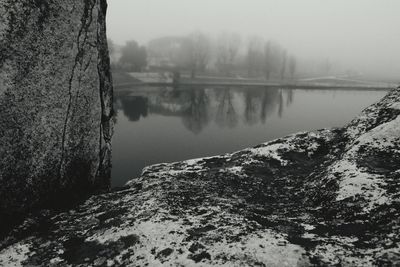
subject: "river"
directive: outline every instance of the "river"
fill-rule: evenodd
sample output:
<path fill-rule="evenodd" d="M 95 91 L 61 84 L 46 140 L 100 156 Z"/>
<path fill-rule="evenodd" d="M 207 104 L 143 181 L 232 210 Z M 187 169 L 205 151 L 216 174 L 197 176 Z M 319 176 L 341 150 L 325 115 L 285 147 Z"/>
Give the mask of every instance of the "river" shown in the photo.
<path fill-rule="evenodd" d="M 177 161 L 232 152 L 296 132 L 314 130 L 322 128 L 343 126 L 366 107 L 382 98 L 388 91 L 380 90 L 363 90 L 341 89 L 342 90 L 247 88 L 185 88 L 179 89 L 165 88 L 137 87 L 117 93 L 115 97 L 116 121 L 113 142 L 112 167 L 112 187 L 122 186 L 129 180 L 139 176 L 143 167 L 156 163 Z"/>

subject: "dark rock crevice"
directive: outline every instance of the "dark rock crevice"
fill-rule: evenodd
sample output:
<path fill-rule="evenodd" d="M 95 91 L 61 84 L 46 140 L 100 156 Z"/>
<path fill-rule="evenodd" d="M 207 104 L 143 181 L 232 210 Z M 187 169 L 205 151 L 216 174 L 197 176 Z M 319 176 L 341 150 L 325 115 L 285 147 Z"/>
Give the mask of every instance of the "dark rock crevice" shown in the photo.
<path fill-rule="evenodd" d="M 99 160 L 100 164 L 97 175 L 101 180 L 111 176 L 111 138 L 113 133 L 112 128 L 112 118 L 114 113 L 113 104 L 113 96 L 112 75 L 110 69 L 110 62 L 106 32 L 106 22 L 107 4 L 106 0 L 100 0 L 98 15 L 97 45 L 98 53 L 98 63 L 97 67 L 99 78 L 99 91 L 101 110 L 100 122 L 99 153 Z"/>
<path fill-rule="evenodd" d="M 72 118 L 70 118 L 70 111 L 72 106 L 73 98 L 73 94 L 72 90 L 75 73 L 78 64 L 82 66 L 82 62 L 84 57 L 85 47 L 87 38 L 87 34 L 90 26 L 92 22 L 93 10 L 95 6 L 95 2 L 90 0 L 85 0 L 83 14 L 81 20 L 81 26 L 78 32 L 77 40 L 76 41 L 77 51 L 72 68 L 69 80 L 68 81 L 68 101 L 63 128 L 62 134 L 61 145 L 61 151 L 59 173 L 59 180 L 63 179 L 64 173 L 63 169 L 65 148 L 65 144 L 67 132 L 68 120 Z M 83 34 L 83 40 L 81 44 L 80 40 Z M 89 67 L 89 63 L 85 68 L 85 70 Z M 76 88 L 77 93 L 78 95 L 79 88 Z M 90 63 L 90 59 L 88 62 Z"/>

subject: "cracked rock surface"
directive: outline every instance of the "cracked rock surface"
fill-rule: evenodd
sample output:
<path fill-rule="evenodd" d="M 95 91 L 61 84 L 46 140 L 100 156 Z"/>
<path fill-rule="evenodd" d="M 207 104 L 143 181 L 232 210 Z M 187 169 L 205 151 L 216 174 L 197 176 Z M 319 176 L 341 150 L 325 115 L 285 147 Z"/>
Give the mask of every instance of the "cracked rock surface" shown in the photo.
<path fill-rule="evenodd" d="M 0 0 L 0 174 L 0 227 L 8 219 L 19 214 L 23 214 L 35 208 L 49 206 L 59 207 L 82 195 L 96 187 L 108 187 L 111 143 L 112 89 L 105 26 L 106 0 L 54 0 L 50 1 L 28 0 Z"/>
<path fill-rule="evenodd" d="M 342 128 L 299 133 L 230 154 L 167 164 L 159 164 L 145 168 L 141 176 L 130 181 L 125 188 L 115 192 L 94 196 L 69 212 L 54 215 L 44 212 L 26 221 L 1 242 L 0 264 L 62 266 L 207 266 L 211 265 L 232 266 L 310 266 L 320 265 L 365 266 L 400 265 L 400 259 L 400 115 L 400 89 L 392 91 L 378 103 L 369 107 L 350 123 Z"/>

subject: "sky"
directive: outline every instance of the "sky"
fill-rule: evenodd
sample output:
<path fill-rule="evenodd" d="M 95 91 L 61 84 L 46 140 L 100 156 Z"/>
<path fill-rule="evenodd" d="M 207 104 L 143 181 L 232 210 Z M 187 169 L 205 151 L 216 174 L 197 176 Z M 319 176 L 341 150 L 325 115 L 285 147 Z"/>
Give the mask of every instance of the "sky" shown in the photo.
<path fill-rule="evenodd" d="M 304 59 L 328 59 L 333 62 L 368 73 L 379 73 L 400 79 L 400 0 L 108 0 L 108 15 L 107 19 L 108 35 L 115 43 L 123 44 L 128 40 L 135 40 L 142 44 L 146 44 L 151 39 L 163 36 L 185 35 L 198 30 L 214 36 L 224 31 L 231 31 L 239 33 L 243 36 L 244 41 L 255 35 L 278 42 L 293 54 Z"/>

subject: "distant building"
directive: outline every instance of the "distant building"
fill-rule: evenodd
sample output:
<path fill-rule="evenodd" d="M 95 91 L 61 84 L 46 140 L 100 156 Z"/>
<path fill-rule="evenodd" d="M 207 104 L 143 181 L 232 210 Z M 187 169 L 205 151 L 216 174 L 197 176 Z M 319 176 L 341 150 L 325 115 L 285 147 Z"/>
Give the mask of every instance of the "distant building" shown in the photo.
<path fill-rule="evenodd" d="M 148 55 L 148 63 L 149 69 L 157 70 L 162 69 L 170 70 L 177 67 L 179 61 L 181 48 L 184 41 L 182 37 L 164 37 L 158 38 L 153 40 L 149 42 L 147 47 Z"/>

